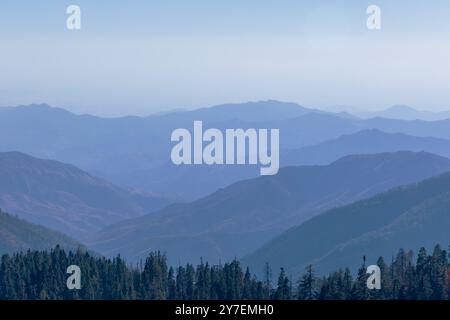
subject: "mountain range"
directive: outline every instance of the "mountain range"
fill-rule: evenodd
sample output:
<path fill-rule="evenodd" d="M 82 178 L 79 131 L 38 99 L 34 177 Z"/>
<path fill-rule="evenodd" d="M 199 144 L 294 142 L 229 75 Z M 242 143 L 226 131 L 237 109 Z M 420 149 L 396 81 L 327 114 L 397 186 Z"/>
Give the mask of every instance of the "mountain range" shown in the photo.
<path fill-rule="evenodd" d="M 283 151 L 307 147 L 365 130 L 375 129 L 392 134 L 401 133 L 412 136 L 450 139 L 450 120 L 433 121 L 410 121 L 380 118 L 368 119 L 360 119 L 344 113 L 329 113 L 293 104 L 269 100 L 265 101 L 230 105 L 224 105 L 190 111 L 181 111 L 142 117 L 103 118 L 87 115 L 76 115 L 62 109 L 50 107 L 46 105 L 36 105 L 8 108 L 0 108 L 0 151 L 19 151 L 39 158 L 50 159 L 72 164 L 89 173 L 122 186 L 140 189 L 159 194 L 163 193 L 189 201 L 198 199 L 240 180 L 256 177 L 258 173 L 257 167 L 247 166 L 240 168 L 233 168 L 229 166 L 202 167 L 192 166 L 177 167 L 170 161 L 170 151 L 173 145 L 170 140 L 171 131 L 178 128 L 192 128 L 193 120 L 203 120 L 205 128 L 217 128 L 223 130 L 227 128 L 279 128 L 281 133 L 280 138 L 280 146 Z M 393 147 L 379 152 L 396 151 Z M 298 165 L 303 162 L 288 162 Z M 319 159 L 319 163 L 327 163 Z"/>
<path fill-rule="evenodd" d="M 108 256 L 113 256 L 119 253 L 131 261 L 137 261 L 153 250 L 167 251 L 169 259 L 172 263 L 197 261 L 201 257 L 213 263 L 243 256 L 256 249 L 270 238 L 295 225 L 299 224 L 328 209 L 370 197 L 394 187 L 418 181 L 450 170 L 450 159 L 426 153 L 399 152 L 371 155 L 347 156 L 327 166 L 306 166 L 282 168 L 276 176 L 266 176 L 239 182 L 196 201 L 189 203 L 172 205 L 163 209 L 141 217 L 120 222 L 107 227 L 90 238 L 86 243 L 93 249 Z"/>
<path fill-rule="evenodd" d="M 372 259 L 369 247 L 377 253 L 388 254 L 379 245 L 389 240 L 395 252 L 398 248 L 394 245 L 420 243 L 411 240 L 412 232 L 438 230 L 432 242 L 445 239 L 434 219 L 446 219 L 443 213 L 446 203 L 444 191 L 435 202 L 430 199 L 401 211 L 395 221 L 381 213 L 380 222 L 373 230 L 357 219 L 354 224 L 344 209 L 369 201 L 383 201 L 386 209 L 391 205 L 390 198 L 377 198 L 377 194 L 407 184 L 415 183 L 450 170 L 450 120 L 426 121 L 379 118 L 361 119 L 345 113 L 333 114 L 288 103 L 265 101 L 167 113 L 145 117 L 102 118 L 86 115 L 76 115 L 61 109 L 40 105 L 0 109 L 0 151 L 19 150 L 19 152 L 0 152 L 0 207 L 28 221 L 45 226 L 35 230 L 21 220 L 5 214 L 4 221 L 14 221 L 15 234 L 3 228 L 2 235 L 22 249 L 28 246 L 26 241 L 19 240 L 30 228 L 47 235 L 57 230 L 86 243 L 95 250 L 108 256 L 121 254 L 134 263 L 153 250 L 167 251 L 171 263 L 192 262 L 201 258 L 213 262 L 246 256 L 244 262 L 254 267 L 263 265 L 266 259 L 276 268 L 283 263 L 289 272 L 297 272 L 308 263 L 314 263 L 321 273 L 343 266 L 357 267 L 362 254 Z M 175 166 L 170 161 L 170 132 L 177 127 L 191 128 L 193 120 L 204 120 L 206 128 L 279 128 L 281 133 L 281 162 L 284 167 L 276 176 L 258 177 L 258 166 Z M 336 237 L 330 242 L 323 235 L 314 241 L 318 250 L 301 249 L 302 253 L 291 260 L 285 257 L 288 253 L 280 247 L 301 248 L 298 241 L 306 241 L 304 234 L 319 234 L 322 227 L 333 237 L 340 232 L 338 220 L 321 220 L 335 210 L 341 214 L 352 238 Z M 59 241 L 73 245 L 78 244 L 67 237 Z M 395 200 L 400 202 L 403 194 L 394 190 Z M 169 204 L 181 199 L 190 201 L 186 203 Z M 41 243 L 52 244 L 46 237 Z"/>

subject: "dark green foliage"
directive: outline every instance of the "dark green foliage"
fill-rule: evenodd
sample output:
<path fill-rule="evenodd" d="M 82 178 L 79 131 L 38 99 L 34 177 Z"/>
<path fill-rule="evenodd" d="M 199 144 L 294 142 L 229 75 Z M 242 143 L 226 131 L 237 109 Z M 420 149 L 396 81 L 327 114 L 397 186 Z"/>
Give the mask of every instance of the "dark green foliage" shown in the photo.
<path fill-rule="evenodd" d="M 316 291 L 315 287 L 316 279 L 314 275 L 313 265 L 308 265 L 306 269 L 306 273 L 302 276 L 299 282 L 298 291 L 298 299 L 301 300 L 313 300 L 315 299 L 317 294 Z"/>
<path fill-rule="evenodd" d="M 282 268 L 281 267 L 280 274 L 278 280 L 277 288 L 276 290 L 273 298 L 276 300 L 290 300 L 292 295 L 291 284 L 288 278 L 285 273 L 284 269 Z"/>
<path fill-rule="evenodd" d="M 191 300 L 224 299 L 236 300 L 243 299 L 265 298 L 268 290 L 264 284 L 253 277 L 248 269 L 244 273 L 238 261 L 233 261 L 222 266 L 211 266 L 207 263 L 202 263 L 196 267 L 189 265 L 178 267 L 176 271 L 168 267 L 165 255 L 159 252 L 150 253 L 142 267 L 131 267 L 120 257 L 112 259 L 99 258 L 80 250 L 74 253 L 67 253 L 59 247 L 49 251 L 30 251 L 1 256 L 0 267 L 0 300 L 29 299 L 33 300 L 50 299 L 143 299 L 150 300 L 181 299 Z M 82 283 L 81 290 L 67 290 L 66 281 L 69 276 L 66 271 L 69 265 L 78 265 L 82 271 L 81 279 Z"/>
<path fill-rule="evenodd" d="M 365 259 L 354 279 L 349 269 L 339 270 L 323 278 L 315 276 L 313 266 L 309 265 L 302 276 L 298 279 L 298 287 L 293 290 L 292 286 L 293 282 L 281 267 L 276 285 L 272 290 L 270 266 L 266 264 L 267 279 L 260 281 L 253 276 L 248 268 L 244 271 L 237 260 L 216 267 L 203 262 L 196 266 L 190 265 L 180 266 L 175 270 L 167 265 L 166 256 L 159 252 L 151 253 L 143 264 L 138 267 L 131 267 L 120 257 L 109 259 L 94 256 L 82 250 L 68 253 L 59 247 L 49 251 L 30 251 L 2 256 L 0 260 L 0 300 L 21 299 L 39 300 L 44 299 L 100 299 L 203 300 L 240 300 L 263 299 L 288 300 L 292 299 L 311 300 L 360 300 L 375 299 L 379 300 L 406 299 L 441 300 L 450 298 L 450 269 L 448 253 L 437 245 L 430 256 L 423 247 L 419 252 L 415 264 L 413 262 L 413 252 L 401 250 L 389 266 L 381 257 L 377 263 L 381 271 L 381 290 L 369 290 L 366 285 L 368 277 Z M 80 290 L 67 290 L 66 283 L 68 276 L 66 270 L 69 265 L 78 265 L 82 271 L 82 285 Z"/>

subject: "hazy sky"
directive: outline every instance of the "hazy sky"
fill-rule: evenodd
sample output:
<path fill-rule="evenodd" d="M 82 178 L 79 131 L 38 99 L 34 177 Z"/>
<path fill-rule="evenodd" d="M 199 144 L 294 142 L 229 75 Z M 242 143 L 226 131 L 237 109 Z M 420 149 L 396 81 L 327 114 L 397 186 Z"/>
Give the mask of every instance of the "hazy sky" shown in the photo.
<path fill-rule="evenodd" d="M 275 0 L 197 0 L 123 1 L 105 0 L 41 1 L 1 0 L 0 5 L 0 106 L 46 102 L 72 111 L 106 115 L 143 114 L 177 108 L 194 108 L 230 102 L 273 99 L 297 102 L 305 106 L 325 108 L 337 105 L 347 105 L 368 109 L 380 109 L 396 104 L 406 104 L 420 109 L 431 110 L 450 109 L 450 1 L 386 0 L 328 0 L 301 1 Z M 66 7 L 71 4 L 80 5 L 82 12 L 82 28 L 79 32 L 66 30 Z M 369 31 L 366 26 L 366 8 L 372 4 L 380 5 L 382 12 L 382 31 Z"/>

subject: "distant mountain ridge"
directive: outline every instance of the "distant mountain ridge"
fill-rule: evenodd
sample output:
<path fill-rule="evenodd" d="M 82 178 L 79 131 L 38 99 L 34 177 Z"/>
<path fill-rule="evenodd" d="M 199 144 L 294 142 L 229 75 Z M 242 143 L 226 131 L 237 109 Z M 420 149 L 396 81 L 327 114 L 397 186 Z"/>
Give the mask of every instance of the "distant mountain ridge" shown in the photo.
<path fill-rule="evenodd" d="M 77 239 L 81 239 L 88 234 L 108 225 L 126 218 L 136 217 L 161 208 L 169 203 L 168 199 L 146 193 L 141 193 L 118 187 L 110 183 L 95 177 L 73 166 L 55 161 L 38 159 L 18 152 L 0 153 L 0 207 L 31 222 L 38 223 L 67 234 Z"/>
<path fill-rule="evenodd" d="M 0 108 L 0 151 L 20 151 L 39 158 L 50 159 L 72 164 L 95 175 L 121 185 L 142 189 L 157 193 L 170 192 L 170 195 L 181 196 L 189 199 L 201 197 L 238 180 L 255 176 L 253 168 L 249 167 L 234 169 L 227 166 L 219 169 L 227 179 L 212 179 L 197 186 L 172 182 L 187 170 L 188 176 L 193 171 L 211 171 L 208 167 L 197 168 L 189 167 L 179 169 L 171 163 L 170 152 L 173 145 L 170 140 L 171 132 L 178 128 L 191 128 L 194 120 L 203 120 L 205 128 L 212 127 L 223 129 L 227 128 L 270 127 L 272 122 L 283 122 L 289 119 L 300 117 L 312 112 L 325 113 L 317 110 L 305 108 L 293 103 L 284 103 L 270 100 L 266 101 L 224 105 L 190 111 L 161 114 L 144 117 L 103 118 L 87 115 L 76 115 L 65 110 L 44 105 L 35 105 L 10 108 Z M 341 118 L 337 115 L 332 117 Z"/>
<path fill-rule="evenodd" d="M 56 160 L 74 165 L 92 174 L 121 185 L 157 193 L 167 193 L 187 201 L 198 199 L 240 180 L 258 176 L 257 169 L 249 165 L 238 169 L 227 166 L 177 167 L 171 163 L 170 152 L 173 145 L 170 140 L 171 131 L 178 128 L 191 128 L 194 120 L 204 120 L 204 128 L 216 128 L 223 130 L 230 128 L 253 128 L 257 129 L 276 128 L 280 129 L 280 146 L 282 150 L 297 149 L 321 143 L 364 130 L 376 129 L 391 134 L 401 133 L 412 136 L 450 139 L 450 119 L 432 122 L 419 120 L 409 121 L 383 118 L 359 119 L 347 114 L 335 114 L 307 108 L 291 103 L 270 100 L 265 101 L 226 105 L 183 112 L 175 112 L 144 117 L 101 118 L 88 115 L 76 115 L 64 110 L 42 105 L 13 108 L 0 108 L 0 151 L 20 151 L 40 158 Z M 379 150 L 382 152 L 399 150 Z"/>
<path fill-rule="evenodd" d="M 384 110 L 376 112 L 359 112 L 353 113 L 357 116 L 364 118 L 384 117 L 384 118 L 404 120 L 413 120 L 436 121 L 441 120 L 450 119 L 450 111 L 436 112 L 417 110 L 408 106 L 402 105 L 396 105 Z"/>
<path fill-rule="evenodd" d="M 166 250 L 172 262 L 193 262 L 203 257 L 206 261 L 216 262 L 243 256 L 256 249 L 270 238 L 291 227 L 299 224 L 328 209 L 369 197 L 397 186 L 418 181 L 450 170 L 450 159 L 426 153 L 398 152 L 384 154 L 349 156 L 341 159 L 327 166 L 286 167 L 281 169 L 278 175 L 241 181 L 192 203 L 173 205 L 151 214 L 121 222 L 105 228 L 87 241 L 93 249 L 109 256 L 113 256 L 119 253 L 132 261 L 137 261 L 151 250 Z"/>
<path fill-rule="evenodd" d="M 30 249 L 37 250 L 51 249 L 58 245 L 66 249 L 74 250 L 80 248 L 85 248 L 79 243 L 62 234 L 39 225 L 35 225 L 8 214 L 0 210 L 0 256 L 4 254 L 9 254 Z"/>
<path fill-rule="evenodd" d="M 266 100 L 268 101 L 248 102 L 244 103 L 226 104 L 186 111 L 174 112 L 164 115 L 168 118 L 188 119 L 191 121 L 197 120 L 218 122 L 225 121 L 234 120 L 250 122 L 259 121 L 271 121 L 284 120 L 297 117 L 302 116 L 311 112 L 328 113 L 316 109 L 306 108 L 295 103 L 283 102 L 272 100 Z"/>
<path fill-rule="evenodd" d="M 305 147 L 295 150 L 286 150 L 281 158 L 281 163 L 283 166 L 290 165 L 299 165 L 328 164 L 344 156 L 356 154 L 372 154 L 388 152 L 407 151 L 418 152 L 423 151 L 450 158 L 450 140 L 431 137 L 422 137 L 412 136 L 401 133 L 388 133 L 375 129 L 367 129 L 355 133 L 343 135 L 335 139 L 330 140 L 314 145 Z"/>

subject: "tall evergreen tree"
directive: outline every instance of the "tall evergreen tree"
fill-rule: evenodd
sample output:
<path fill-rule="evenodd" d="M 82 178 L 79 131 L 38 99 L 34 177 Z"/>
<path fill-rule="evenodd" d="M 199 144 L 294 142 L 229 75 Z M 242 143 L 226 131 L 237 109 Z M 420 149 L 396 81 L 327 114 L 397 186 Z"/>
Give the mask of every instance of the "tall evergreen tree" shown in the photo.
<path fill-rule="evenodd" d="M 431 296 L 432 292 L 432 287 L 430 275 L 431 275 L 430 259 L 425 248 L 422 247 L 419 251 L 416 266 L 416 287 L 417 299 L 424 300 Z"/>
<path fill-rule="evenodd" d="M 445 286 L 447 270 L 448 264 L 446 251 L 441 249 L 440 245 L 436 245 L 432 254 L 430 264 L 430 279 L 432 291 L 431 295 L 431 299 L 438 300 L 445 299 Z"/>
<path fill-rule="evenodd" d="M 286 276 L 284 268 L 280 268 L 280 273 L 278 279 L 278 284 L 277 288 L 275 292 L 275 297 L 273 297 L 277 300 L 290 300 L 291 298 L 291 287 L 290 282 L 287 276 Z"/>
<path fill-rule="evenodd" d="M 355 300 L 366 300 L 369 298 L 369 294 L 367 286 L 367 282 L 368 276 L 366 272 L 367 271 L 366 267 L 365 258 L 364 256 L 362 266 L 359 268 L 356 280 L 354 284 L 353 283 L 351 298 Z"/>
<path fill-rule="evenodd" d="M 316 281 L 314 273 L 313 266 L 309 264 L 306 268 L 305 273 L 301 278 L 299 281 L 298 289 L 298 293 L 297 295 L 299 300 L 312 300 L 316 299 L 317 295 L 317 292 L 315 287 Z"/>

